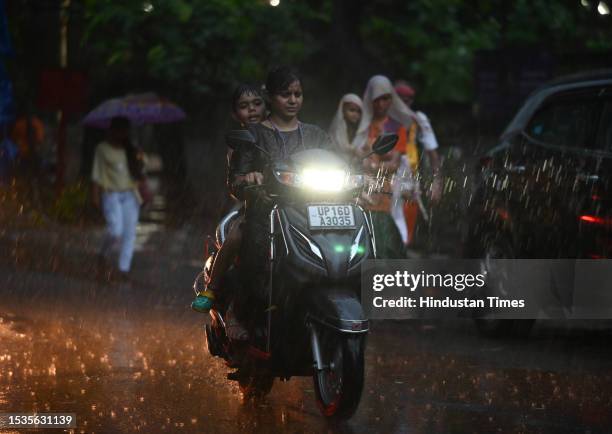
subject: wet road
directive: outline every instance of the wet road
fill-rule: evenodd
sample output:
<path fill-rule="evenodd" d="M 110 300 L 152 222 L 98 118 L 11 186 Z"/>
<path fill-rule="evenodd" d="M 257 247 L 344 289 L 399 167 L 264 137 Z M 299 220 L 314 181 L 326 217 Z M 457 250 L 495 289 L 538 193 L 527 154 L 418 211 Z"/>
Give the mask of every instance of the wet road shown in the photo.
<path fill-rule="evenodd" d="M 540 323 L 527 340 L 487 340 L 477 336 L 471 322 L 375 322 L 368 344 L 366 382 L 363 398 L 356 415 L 347 424 L 330 424 L 321 417 L 316 406 L 311 379 L 302 378 L 276 383 L 267 400 L 256 406 L 241 406 L 237 386 L 224 378 L 227 370 L 222 361 L 205 353 L 201 315 L 189 311 L 191 277 L 197 269 L 201 235 L 189 227 L 149 235 L 144 227 L 132 282 L 118 282 L 96 273 L 94 253 L 99 234 L 71 232 L 53 237 L 43 232 L 2 233 L 0 248 L 0 412 L 76 412 L 79 432 L 115 432 L 337 433 L 612 433 L 612 323 Z"/>

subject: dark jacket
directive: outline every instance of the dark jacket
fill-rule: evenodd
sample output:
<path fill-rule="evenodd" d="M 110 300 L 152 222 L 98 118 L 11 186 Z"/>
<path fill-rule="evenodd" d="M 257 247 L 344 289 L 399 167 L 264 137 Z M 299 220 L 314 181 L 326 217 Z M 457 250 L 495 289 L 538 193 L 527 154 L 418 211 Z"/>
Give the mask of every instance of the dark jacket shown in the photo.
<path fill-rule="evenodd" d="M 267 278 L 267 254 L 269 243 L 269 214 L 271 210 L 272 203 L 265 194 L 254 194 L 244 198 L 243 189 L 244 185 L 235 182 L 235 176 L 257 171 L 265 174 L 271 163 L 284 160 L 294 153 L 305 149 L 318 148 L 332 148 L 332 143 L 326 132 L 314 125 L 302 123 L 297 131 L 281 133 L 260 124 L 249 127 L 256 140 L 256 144 L 251 148 L 236 150 L 232 155 L 228 175 L 228 182 L 230 190 L 234 196 L 246 200 L 246 218 L 243 227 L 242 245 L 240 254 L 242 267 L 246 268 L 247 272 L 242 274 L 246 286 L 262 289 Z"/>
<path fill-rule="evenodd" d="M 243 197 L 242 190 L 244 186 L 235 182 L 235 177 L 256 171 L 264 173 L 272 162 L 284 160 L 294 153 L 304 149 L 319 148 L 332 148 L 332 142 L 327 133 L 315 125 L 300 123 L 299 129 L 291 132 L 278 132 L 261 124 L 252 125 L 248 128 L 256 140 L 255 146 L 233 152 L 228 173 L 228 186 L 232 194 L 239 198 Z"/>

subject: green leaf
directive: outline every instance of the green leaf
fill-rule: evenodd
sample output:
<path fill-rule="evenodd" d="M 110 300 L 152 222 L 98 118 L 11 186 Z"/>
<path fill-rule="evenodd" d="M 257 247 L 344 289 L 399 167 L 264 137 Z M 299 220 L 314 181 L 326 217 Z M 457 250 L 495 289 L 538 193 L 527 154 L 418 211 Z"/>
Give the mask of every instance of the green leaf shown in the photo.
<path fill-rule="evenodd" d="M 166 57 L 166 48 L 162 45 L 157 45 L 148 50 L 147 56 L 147 60 L 152 66 L 158 64 L 164 61 Z"/>
<path fill-rule="evenodd" d="M 191 5 L 185 1 L 181 0 L 175 0 L 171 3 L 175 13 L 178 17 L 179 21 L 183 23 L 189 21 L 192 15 L 193 9 Z"/>

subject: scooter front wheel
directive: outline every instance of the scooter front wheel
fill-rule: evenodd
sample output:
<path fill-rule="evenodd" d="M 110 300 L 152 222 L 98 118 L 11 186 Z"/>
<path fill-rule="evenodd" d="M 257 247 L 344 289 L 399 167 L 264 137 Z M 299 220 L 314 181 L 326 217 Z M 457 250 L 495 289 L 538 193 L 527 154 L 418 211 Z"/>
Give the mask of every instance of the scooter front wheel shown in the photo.
<path fill-rule="evenodd" d="M 359 404 L 364 384 L 364 367 L 365 335 L 350 335 L 324 329 L 319 332 L 321 357 L 324 364 L 323 369 L 319 370 L 315 367 L 313 378 L 317 402 L 323 415 L 331 418 L 348 419 L 354 414 Z"/>

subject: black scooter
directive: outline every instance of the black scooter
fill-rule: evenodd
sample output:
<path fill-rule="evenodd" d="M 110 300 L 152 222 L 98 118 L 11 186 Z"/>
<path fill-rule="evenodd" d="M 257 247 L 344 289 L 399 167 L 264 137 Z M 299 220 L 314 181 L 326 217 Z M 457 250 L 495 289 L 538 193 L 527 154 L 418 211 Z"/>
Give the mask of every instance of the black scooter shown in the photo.
<path fill-rule="evenodd" d="M 327 417 L 348 418 L 357 410 L 364 383 L 364 354 L 369 323 L 364 316 L 360 300 L 361 265 L 364 260 L 376 258 L 376 246 L 370 214 L 359 206 L 356 199 L 363 188 L 363 175 L 351 174 L 351 166 L 335 153 L 321 149 L 309 149 L 292 155 L 288 161 L 273 164 L 266 178 L 267 185 L 252 188 L 263 189 L 273 204 L 269 217 L 269 269 L 264 288 L 251 288 L 246 285 L 239 266 L 230 269 L 224 278 L 223 297 L 210 312 L 210 323 L 205 326 L 208 349 L 211 355 L 224 358 L 228 365 L 239 370 L 227 376 L 239 382 L 244 399 L 262 397 L 270 391 L 275 377 L 285 381 L 292 376 L 313 376 L 316 397 L 322 413 Z M 249 337 L 247 342 L 228 339 L 225 314 L 232 303 L 232 311 L 248 329 Z M 255 145 L 253 137 L 247 130 L 231 131 L 227 138 L 228 145 L 235 149 Z M 398 136 L 393 134 L 380 137 L 374 144 L 372 153 L 383 154 L 394 148 Z M 223 244 L 230 223 L 238 212 L 232 212 L 222 220 L 217 230 L 217 248 Z M 216 252 L 212 252 L 194 285 L 194 290 L 206 276 Z"/>

